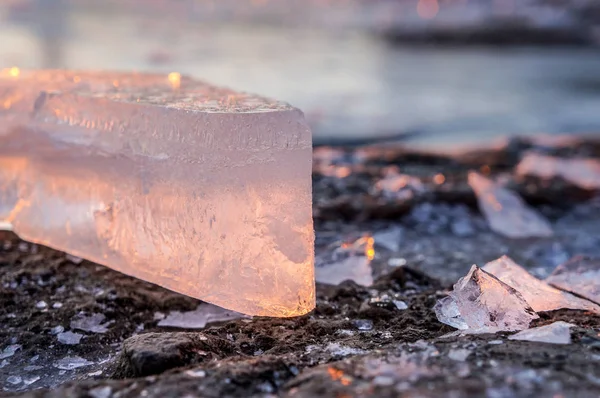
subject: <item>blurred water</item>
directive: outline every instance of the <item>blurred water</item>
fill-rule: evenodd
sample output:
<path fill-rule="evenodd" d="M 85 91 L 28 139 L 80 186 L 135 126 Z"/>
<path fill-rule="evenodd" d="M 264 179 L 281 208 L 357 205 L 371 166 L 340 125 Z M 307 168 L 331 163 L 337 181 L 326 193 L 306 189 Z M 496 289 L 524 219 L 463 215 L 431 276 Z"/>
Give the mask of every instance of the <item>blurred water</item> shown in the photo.
<path fill-rule="evenodd" d="M 107 69 L 170 72 L 176 71 L 235 88 L 285 100 L 304 110 L 315 131 L 315 141 L 321 142 L 380 137 L 411 133 L 411 139 L 429 145 L 478 141 L 509 134 L 592 132 L 600 130 L 600 51 L 593 49 L 545 48 L 456 48 L 446 49 L 390 46 L 379 38 L 363 31 L 308 28 L 221 22 L 217 24 L 190 19 L 160 18 L 134 13 L 122 13 L 99 10 L 74 9 L 68 14 L 54 15 L 51 24 L 40 25 L 46 18 L 39 14 L 21 20 L 5 7 L 0 9 L 0 66 L 38 67 L 64 67 L 78 69 Z"/>

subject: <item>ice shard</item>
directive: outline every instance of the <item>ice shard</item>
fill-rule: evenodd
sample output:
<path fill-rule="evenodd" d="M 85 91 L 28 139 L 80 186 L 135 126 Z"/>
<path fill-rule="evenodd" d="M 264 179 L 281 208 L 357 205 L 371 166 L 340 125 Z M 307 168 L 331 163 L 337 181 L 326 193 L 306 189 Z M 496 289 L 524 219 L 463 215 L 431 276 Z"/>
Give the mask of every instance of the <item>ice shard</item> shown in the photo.
<path fill-rule="evenodd" d="M 546 282 L 560 289 L 576 294 L 600 305 L 600 258 L 592 258 L 584 256 L 576 256 L 567 262 L 558 266 L 546 280 Z"/>
<path fill-rule="evenodd" d="M 583 189 L 594 190 L 600 189 L 600 161 L 589 158 L 576 158 L 566 159 L 532 153 L 526 154 L 516 168 L 516 174 L 523 176 L 533 176 L 545 179 L 560 177 Z"/>
<path fill-rule="evenodd" d="M 575 326 L 575 325 L 562 321 L 558 321 L 551 324 L 539 327 L 524 330 L 509 337 L 510 340 L 519 340 L 537 342 L 542 342 L 554 344 L 571 344 L 571 334 L 570 329 Z"/>
<path fill-rule="evenodd" d="M 507 256 L 504 256 L 486 264 L 483 269 L 496 277 L 503 282 L 519 291 L 525 299 L 536 312 L 545 311 L 550 311 L 564 308 L 586 310 L 600 313 L 600 306 L 589 301 L 575 296 L 569 293 L 556 289 L 545 282 L 536 278 L 520 266 Z"/>
<path fill-rule="evenodd" d="M 19 236 L 108 266 L 122 272 L 226 308 L 251 315 L 293 316 L 309 312 L 315 305 L 313 235 L 311 203 L 311 133 L 300 111 L 281 103 L 212 86 L 174 74 L 160 75 L 51 71 L 0 73 L 0 223 L 8 223 Z"/>
<path fill-rule="evenodd" d="M 492 333 L 500 331 L 515 331 L 527 329 L 532 320 L 537 319 L 538 316 L 517 290 L 504 283 L 475 265 L 474 264 L 468 274 L 456 283 L 448 298 L 442 299 L 435 308 L 438 320 L 451 326 L 473 332 L 487 332 Z"/>
<path fill-rule="evenodd" d="M 486 218 L 491 229 L 497 233 L 512 238 L 547 237 L 552 235 L 553 231 L 549 222 L 533 209 L 529 208 L 519 196 L 515 193 L 502 187 L 496 183 L 475 172 L 470 172 L 468 176 L 468 181 L 477 197 L 479 208 Z"/>

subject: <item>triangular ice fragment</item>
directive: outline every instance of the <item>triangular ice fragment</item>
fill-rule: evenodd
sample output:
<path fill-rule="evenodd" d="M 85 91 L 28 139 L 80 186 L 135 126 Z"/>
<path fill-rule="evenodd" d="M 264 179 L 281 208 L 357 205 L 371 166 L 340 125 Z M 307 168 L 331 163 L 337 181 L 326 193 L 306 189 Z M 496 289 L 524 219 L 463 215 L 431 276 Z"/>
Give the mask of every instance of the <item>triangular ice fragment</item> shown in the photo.
<path fill-rule="evenodd" d="M 600 258 L 593 258 L 582 256 L 576 256 L 567 262 L 558 266 L 548 278 L 546 278 L 546 282 L 560 289 L 571 292 L 594 302 L 600 305 Z"/>
<path fill-rule="evenodd" d="M 491 229 L 497 233 L 510 238 L 546 237 L 551 236 L 553 232 L 550 224 L 547 220 L 534 210 L 528 207 L 520 197 L 515 193 L 507 189 L 475 172 L 469 172 L 468 179 L 469 184 L 475 193 L 477 197 L 479 208 L 486 218 Z"/>
<path fill-rule="evenodd" d="M 575 326 L 575 325 L 561 321 L 558 321 L 551 324 L 522 331 L 509 337 L 510 340 L 518 340 L 549 343 L 554 344 L 571 344 L 571 334 L 570 329 Z"/>
<path fill-rule="evenodd" d="M 456 304 L 456 310 L 452 301 L 447 299 L 443 300 L 436 311 L 439 320 L 452 326 L 463 325 L 459 322 L 460 317 L 469 330 L 493 333 L 500 331 L 516 331 L 528 328 L 531 321 L 539 318 L 518 291 L 474 265 L 466 276 L 462 278 L 454 285 L 454 290 L 449 294 Z M 457 308 L 460 316 L 456 315 Z M 446 317 L 450 314 L 450 320 Z"/>
<path fill-rule="evenodd" d="M 526 300 L 536 312 L 545 311 L 550 311 L 564 308 L 586 310 L 600 313 L 600 306 L 593 303 L 557 289 L 545 282 L 536 278 L 520 266 L 507 256 L 502 257 L 486 264 L 483 269 L 520 292 Z"/>

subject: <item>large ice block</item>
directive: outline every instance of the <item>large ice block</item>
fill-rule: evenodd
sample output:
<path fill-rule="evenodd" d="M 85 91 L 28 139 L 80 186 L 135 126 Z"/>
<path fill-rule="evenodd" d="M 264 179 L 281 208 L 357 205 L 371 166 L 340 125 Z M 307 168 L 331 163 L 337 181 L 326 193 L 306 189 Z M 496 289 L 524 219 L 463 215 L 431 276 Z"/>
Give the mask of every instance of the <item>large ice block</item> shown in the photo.
<path fill-rule="evenodd" d="M 313 234 L 311 203 L 311 133 L 300 111 L 282 103 L 215 87 L 174 74 L 160 75 L 46 71 L 13 73 L 0 73 L 0 222 L 9 223 L 21 238 L 63 250 L 187 295 L 249 315 L 293 316 L 309 312 L 315 304 Z"/>

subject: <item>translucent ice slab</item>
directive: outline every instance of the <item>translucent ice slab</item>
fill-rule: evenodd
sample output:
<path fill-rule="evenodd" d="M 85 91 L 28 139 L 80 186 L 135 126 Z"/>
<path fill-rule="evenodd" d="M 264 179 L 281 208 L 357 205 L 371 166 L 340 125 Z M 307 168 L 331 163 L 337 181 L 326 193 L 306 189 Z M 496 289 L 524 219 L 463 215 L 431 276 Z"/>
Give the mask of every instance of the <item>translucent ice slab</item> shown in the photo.
<path fill-rule="evenodd" d="M 0 71 L 0 223 L 7 223 L 24 239 L 57 248 L 173 290 L 233 310 L 251 315 L 292 316 L 306 313 L 314 307 L 313 229 L 311 203 L 311 134 L 301 112 L 284 104 L 211 86 L 176 75 L 158 75 L 47 71 L 27 72 Z"/>

